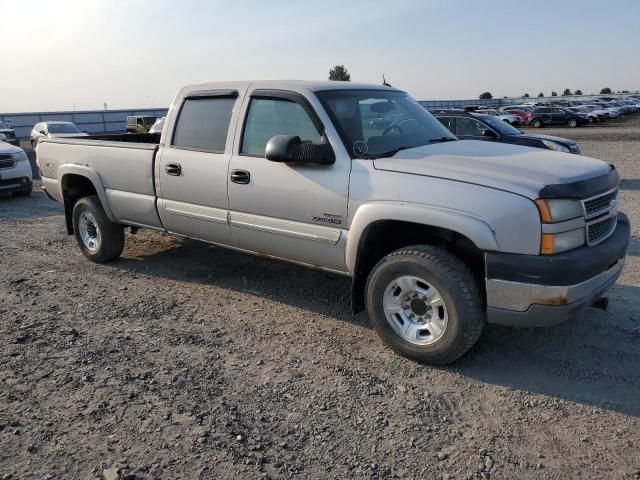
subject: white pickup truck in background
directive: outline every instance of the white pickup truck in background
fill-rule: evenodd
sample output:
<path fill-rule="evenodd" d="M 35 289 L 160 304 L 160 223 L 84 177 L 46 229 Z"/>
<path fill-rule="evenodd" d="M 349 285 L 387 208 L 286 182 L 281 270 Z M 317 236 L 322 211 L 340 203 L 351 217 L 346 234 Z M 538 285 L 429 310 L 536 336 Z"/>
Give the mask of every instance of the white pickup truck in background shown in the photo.
<path fill-rule="evenodd" d="M 457 138 L 406 93 L 390 87 L 338 82 L 214 82 L 182 88 L 172 103 L 161 135 L 139 134 L 41 140 L 36 153 L 47 195 L 64 204 L 68 234 L 75 234 L 80 249 L 91 261 L 102 262 L 117 258 L 124 248 L 124 229 L 153 228 L 243 251 L 284 260 L 352 277 L 353 311 L 365 308 L 379 336 L 398 353 L 422 361 L 441 365 L 454 361 L 478 340 L 486 321 L 517 326 L 540 326 L 560 322 L 591 305 L 616 281 L 622 269 L 629 238 L 629 221 L 617 210 L 618 176 L 612 165 L 582 156 Z"/>

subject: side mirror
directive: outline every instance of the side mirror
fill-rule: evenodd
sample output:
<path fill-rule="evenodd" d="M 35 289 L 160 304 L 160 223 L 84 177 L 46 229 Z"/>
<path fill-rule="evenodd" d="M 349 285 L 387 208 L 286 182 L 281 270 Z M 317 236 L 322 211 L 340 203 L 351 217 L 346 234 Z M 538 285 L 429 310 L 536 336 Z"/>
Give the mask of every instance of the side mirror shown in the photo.
<path fill-rule="evenodd" d="M 482 135 L 483 137 L 492 138 L 497 138 L 497 134 L 494 131 L 490 129 L 485 129 L 487 130 L 483 130 Z"/>
<path fill-rule="evenodd" d="M 267 143 L 265 151 L 265 158 L 270 161 L 286 163 L 311 163 L 327 165 L 335 163 L 335 156 L 333 150 L 328 142 L 302 142 L 298 136 L 286 135 L 276 135 L 270 139 Z"/>

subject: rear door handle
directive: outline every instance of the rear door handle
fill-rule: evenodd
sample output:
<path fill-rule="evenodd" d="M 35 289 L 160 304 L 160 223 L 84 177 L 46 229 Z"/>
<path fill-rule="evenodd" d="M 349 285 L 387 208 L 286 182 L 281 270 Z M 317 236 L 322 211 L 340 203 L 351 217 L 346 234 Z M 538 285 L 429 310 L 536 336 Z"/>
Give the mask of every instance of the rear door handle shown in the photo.
<path fill-rule="evenodd" d="M 248 171 L 242 170 L 232 170 L 231 174 L 230 175 L 230 179 L 233 183 L 242 184 L 249 184 L 250 182 L 250 174 Z"/>
<path fill-rule="evenodd" d="M 177 163 L 168 163 L 165 168 L 166 173 L 169 175 L 176 176 L 180 176 L 181 172 L 181 165 Z"/>

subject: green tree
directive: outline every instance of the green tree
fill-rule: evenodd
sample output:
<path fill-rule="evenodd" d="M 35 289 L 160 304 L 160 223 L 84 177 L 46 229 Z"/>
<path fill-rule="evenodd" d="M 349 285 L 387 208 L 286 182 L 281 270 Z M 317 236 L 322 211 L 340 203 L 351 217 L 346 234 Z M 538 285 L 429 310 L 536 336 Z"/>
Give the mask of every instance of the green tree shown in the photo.
<path fill-rule="evenodd" d="M 572 95 L 572 93 L 570 89 L 569 88 L 565 88 L 565 90 L 564 90 L 562 95 L 564 96 L 568 96 Z"/>
<path fill-rule="evenodd" d="M 542 98 L 543 96 L 544 98 L 544 93 L 542 92 L 541 91 L 538 95 L 538 97 Z"/>
<path fill-rule="evenodd" d="M 530 97 L 529 93 L 525 93 L 523 96 L 523 98 L 530 98 Z"/>
<path fill-rule="evenodd" d="M 329 80 L 334 81 L 350 81 L 351 77 L 348 71 L 344 65 L 336 65 L 330 69 L 329 74 Z"/>
<path fill-rule="evenodd" d="M 551 96 L 558 96 L 557 92 L 553 91 L 552 90 Z"/>
<path fill-rule="evenodd" d="M 575 90 L 574 94 L 577 95 L 583 95 L 582 91 L 580 89 L 576 89 L 578 90 Z"/>
<path fill-rule="evenodd" d="M 600 94 L 611 94 L 612 92 L 612 90 L 608 87 L 606 87 L 601 89 Z"/>
<path fill-rule="evenodd" d="M 479 96 L 480 99 L 492 99 L 493 97 L 493 95 L 489 92 L 488 91 L 481 93 Z"/>

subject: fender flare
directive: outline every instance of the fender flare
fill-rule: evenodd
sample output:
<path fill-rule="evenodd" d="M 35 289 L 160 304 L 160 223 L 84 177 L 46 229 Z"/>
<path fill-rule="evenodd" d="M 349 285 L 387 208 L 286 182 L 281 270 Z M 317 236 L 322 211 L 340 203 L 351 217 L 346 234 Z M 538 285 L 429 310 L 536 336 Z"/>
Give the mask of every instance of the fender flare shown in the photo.
<path fill-rule="evenodd" d="M 463 235 L 473 242 L 481 250 L 500 250 L 493 230 L 487 222 L 481 218 L 470 213 L 450 208 L 403 202 L 384 202 L 372 202 L 364 204 L 357 209 L 350 226 L 347 242 L 345 259 L 348 272 L 354 277 L 356 273 L 356 263 L 362 236 L 368 227 L 376 222 L 390 220 L 403 221 L 447 229 Z"/>
<path fill-rule="evenodd" d="M 60 198 L 64 199 L 65 179 L 66 176 L 72 174 L 87 178 L 92 184 L 99 198 L 106 215 L 112 222 L 116 222 L 116 221 L 107 199 L 105 188 L 99 175 L 95 169 L 84 165 L 72 164 L 64 164 L 59 167 L 57 171 L 59 180 Z"/>

